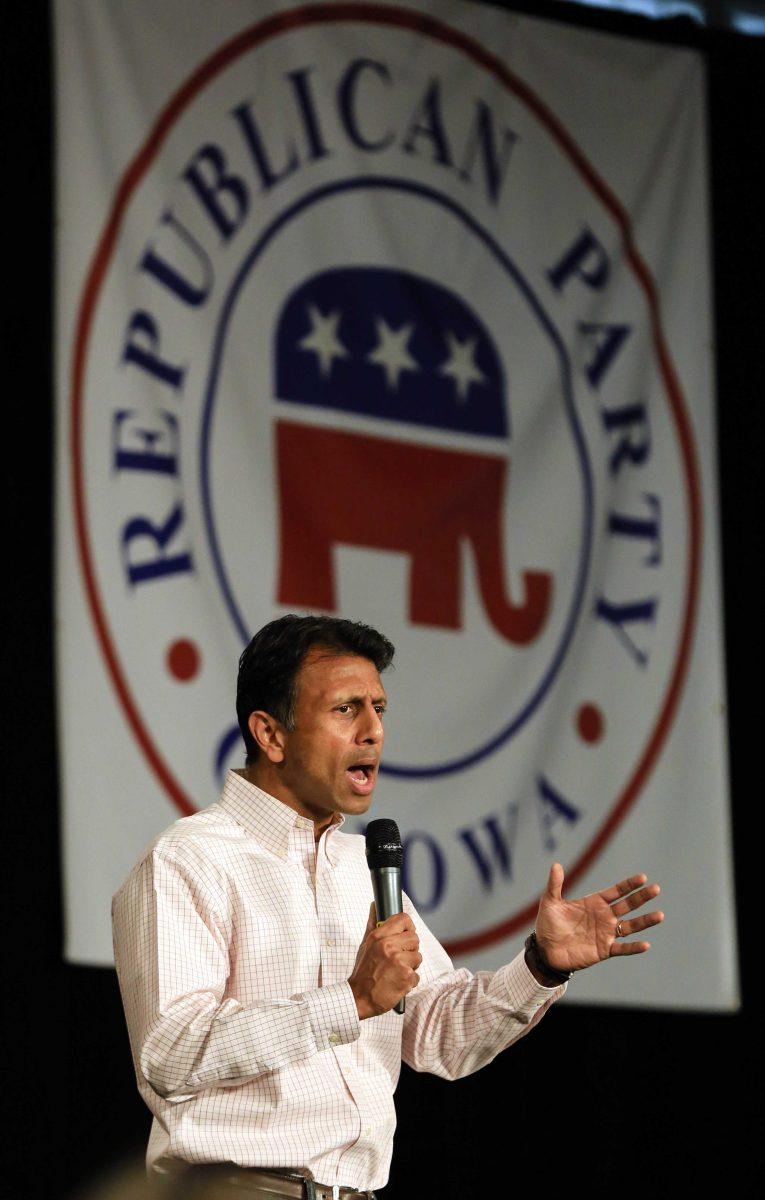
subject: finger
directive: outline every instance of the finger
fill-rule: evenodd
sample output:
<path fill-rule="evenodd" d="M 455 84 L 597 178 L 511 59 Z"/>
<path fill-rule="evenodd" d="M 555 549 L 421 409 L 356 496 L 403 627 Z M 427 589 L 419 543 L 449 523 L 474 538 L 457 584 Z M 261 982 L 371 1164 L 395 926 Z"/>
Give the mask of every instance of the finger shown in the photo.
<path fill-rule="evenodd" d="M 405 913 L 400 913 L 392 916 L 383 921 L 378 922 L 377 929 L 383 936 L 389 936 L 394 934 L 407 933 L 416 935 L 416 931 L 411 918 Z"/>
<path fill-rule="evenodd" d="M 394 961 L 396 966 L 402 970 L 405 974 L 416 970 L 421 964 L 421 959 L 418 955 L 412 954 L 403 954 L 396 957 Z"/>
<path fill-rule="evenodd" d="M 608 902 L 611 903 L 630 893 L 642 885 L 646 883 L 648 877 L 644 874 L 639 874 L 627 878 L 614 885 L 599 892 L 598 895 Z"/>
<path fill-rule="evenodd" d="M 627 912 L 631 911 L 659 895 L 661 889 L 658 884 L 653 884 L 646 887 L 641 888 L 625 898 L 612 905 L 612 911 L 616 917 L 623 917 Z"/>
<path fill-rule="evenodd" d="M 383 952 L 389 957 L 407 951 L 417 951 L 419 947 L 419 939 L 415 931 L 402 930 L 390 932 L 387 921 L 377 927 L 370 936 L 378 943 Z"/>
<path fill-rule="evenodd" d="M 546 888 L 546 894 L 551 899 L 558 900 L 562 900 L 562 888 L 564 880 L 564 870 L 560 863 L 556 862 L 551 865 Z"/>
<path fill-rule="evenodd" d="M 624 942 L 614 941 L 611 947 L 609 956 L 620 956 L 637 954 L 647 952 L 650 948 L 650 943 L 645 941 L 633 942 Z"/>
<path fill-rule="evenodd" d="M 419 939 L 415 933 L 404 932 L 399 934 L 390 935 L 386 935 L 385 942 L 392 952 L 402 952 L 400 951 L 414 952 L 418 951 L 420 946 Z"/>
<path fill-rule="evenodd" d="M 365 931 L 365 936 L 377 926 L 376 908 L 373 900 L 370 906 L 368 919 Z"/>
<path fill-rule="evenodd" d="M 396 938 L 386 937 L 384 942 L 382 942 L 382 951 L 388 959 L 407 960 L 414 958 L 415 954 L 420 953 L 420 942 L 404 942 L 400 941 Z"/>
<path fill-rule="evenodd" d="M 664 919 L 664 913 L 660 911 L 655 911 L 626 921 L 622 920 L 619 925 L 621 931 L 618 936 L 622 937 L 626 937 L 643 930 L 660 924 Z"/>
<path fill-rule="evenodd" d="M 414 949 L 402 951 L 400 957 L 407 962 L 407 965 L 419 966 L 422 961 L 422 956 L 419 950 L 416 946 Z"/>
<path fill-rule="evenodd" d="M 407 990 L 410 991 L 414 989 L 420 982 L 420 978 L 416 971 L 411 972 L 410 982 Z"/>

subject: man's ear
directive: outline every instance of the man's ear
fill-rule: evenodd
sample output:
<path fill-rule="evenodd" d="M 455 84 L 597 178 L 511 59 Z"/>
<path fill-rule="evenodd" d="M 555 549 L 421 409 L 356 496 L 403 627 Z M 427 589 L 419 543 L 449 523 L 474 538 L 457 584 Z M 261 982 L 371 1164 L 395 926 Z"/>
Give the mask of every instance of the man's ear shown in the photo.
<path fill-rule="evenodd" d="M 281 723 L 264 711 L 257 710 L 252 712 L 248 719 L 248 727 L 252 736 L 256 743 L 260 752 L 274 764 L 284 762 L 285 752 L 285 731 Z"/>

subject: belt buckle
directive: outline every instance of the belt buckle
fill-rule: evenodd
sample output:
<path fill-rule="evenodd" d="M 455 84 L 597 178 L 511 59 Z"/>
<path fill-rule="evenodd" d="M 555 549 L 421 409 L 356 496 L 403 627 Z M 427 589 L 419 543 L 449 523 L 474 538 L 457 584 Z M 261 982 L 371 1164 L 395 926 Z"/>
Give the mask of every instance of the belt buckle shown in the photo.
<path fill-rule="evenodd" d="M 305 1200 L 317 1200 L 316 1183 L 311 1179 L 305 1179 Z M 340 1194 L 341 1190 L 339 1185 L 335 1183 L 331 1187 L 331 1200 L 340 1200 Z"/>
<path fill-rule="evenodd" d="M 305 1190 L 305 1200 L 317 1200 L 317 1194 L 315 1180 L 306 1178 L 304 1182 Z M 327 1187 L 331 1187 L 331 1200 L 341 1200 L 341 1187 L 336 1183 L 332 1185 L 320 1185 L 325 1193 Z"/>

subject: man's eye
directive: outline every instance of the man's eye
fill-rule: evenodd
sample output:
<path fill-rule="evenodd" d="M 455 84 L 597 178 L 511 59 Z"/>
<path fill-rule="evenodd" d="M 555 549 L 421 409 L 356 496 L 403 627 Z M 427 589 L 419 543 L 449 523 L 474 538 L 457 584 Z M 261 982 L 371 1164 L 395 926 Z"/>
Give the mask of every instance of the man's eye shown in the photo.
<path fill-rule="evenodd" d="M 351 706 L 348 704 L 338 705 L 336 710 L 342 713 L 346 713 L 350 711 Z"/>
<path fill-rule="evenodd" d="M 384 716 L 386 712 L 386 707 L 381 705 L 379 706 L 375 706 L 376 711 L 380 717 Z"/>

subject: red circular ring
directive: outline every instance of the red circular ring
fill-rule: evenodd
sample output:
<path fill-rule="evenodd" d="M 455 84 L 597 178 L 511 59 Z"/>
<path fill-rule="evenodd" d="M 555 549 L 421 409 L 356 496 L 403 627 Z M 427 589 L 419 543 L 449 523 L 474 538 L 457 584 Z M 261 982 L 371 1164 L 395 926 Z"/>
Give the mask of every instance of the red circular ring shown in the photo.
<path fill-rule="evenodd" d="M 132 731 L 160 783 L 181 812 L 194 813 L 195 807 L 167 765 L 144 723 L 125 679 L 111 639 L 93 567 L 88 535 L 80 443 L 82 432 L 82 396 L 85 362 L 94 311 L 127 205 L 178 116 L 211 79 L 242 54 L 280 34 L 311 25 L 345 22 L 374 24 L 407 29 L 454 48 L 489 73 L 532 111 L 610 214 L 620 230 L 625 257 L 647 299 L 652 336 L 680 446 L 685 476 L 689 531 L 689 554 L 682 627 L 672 674 L 657 721 L 635 770 L 593 840 L 567 872 L 567 884 L 571 885 L 587 870 L 635 801 L 656 762 L 676 712 L 688 665 L 695 622 L 701 558 L 701 511 L 699 477 L 691 425 L 660 323 L 659 302 L 655 283 L 634 246 L 630 218 L 617 198 L 599 177 L 558 120 L 532 90 L 472 38 L 423 13 L 376 4 L 339 3 L 305 7 L 272 16 L 235 35 L 204 62 L 170 100 L 158 118 L 148 138 L 124 174 L 87 277 L 77 322 L 72 369 L 72 413 L 70 451 L 72 460 L 75 532 L 88 602 L 107 669 Z M 464 954 L 508 937 L 534 920 L 536 902 L 488 929 L 445 944 L 451 955 Z"/>

